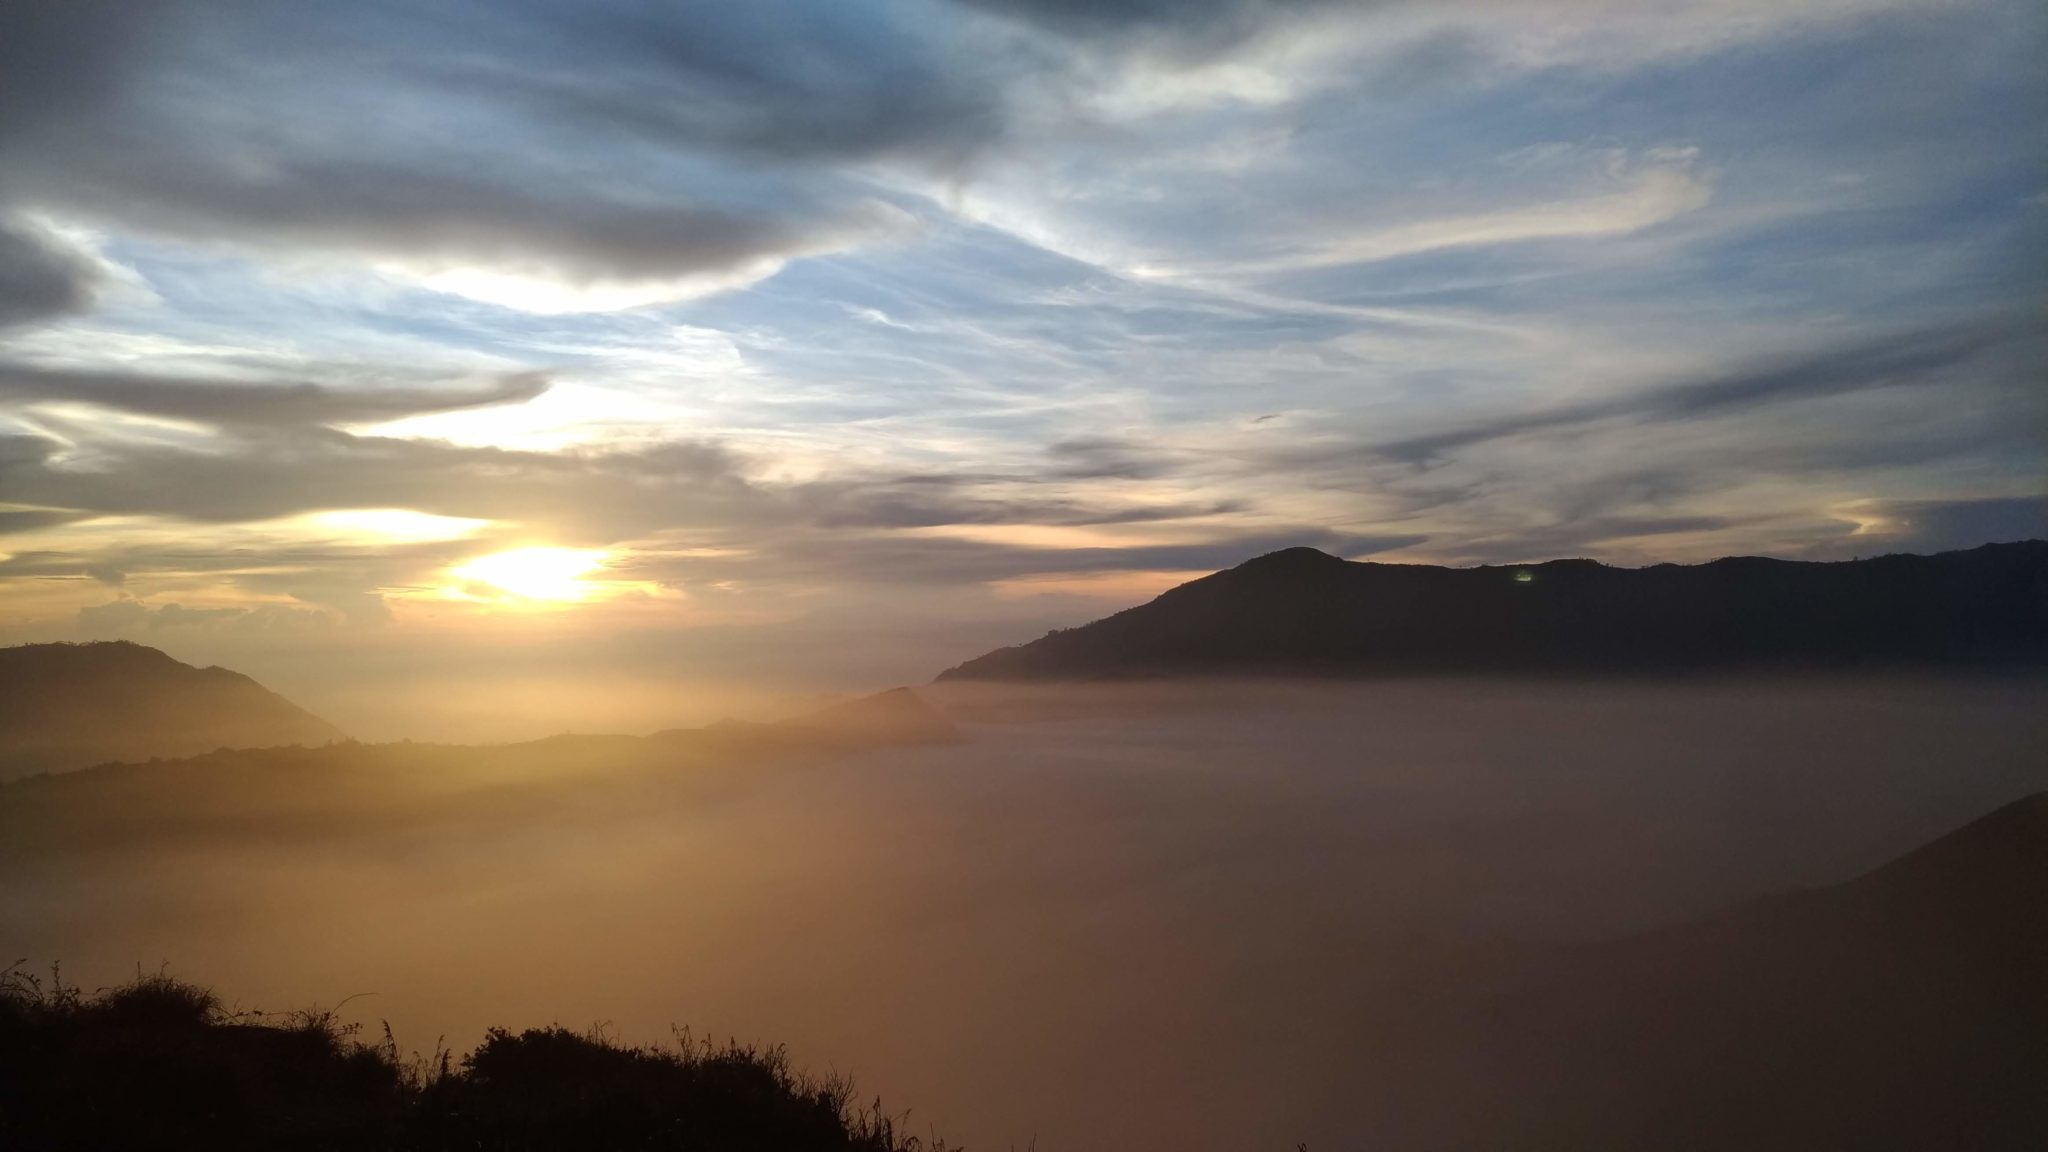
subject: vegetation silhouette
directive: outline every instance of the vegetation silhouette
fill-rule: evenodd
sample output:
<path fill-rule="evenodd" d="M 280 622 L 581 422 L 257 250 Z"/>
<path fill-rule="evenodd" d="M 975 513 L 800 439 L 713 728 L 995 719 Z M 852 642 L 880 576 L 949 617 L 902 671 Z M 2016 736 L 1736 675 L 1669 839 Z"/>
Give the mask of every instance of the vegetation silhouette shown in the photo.
<path fill-rule="evenodd" d="M 907 1135 L 878 1102 L 857 1105 L 852 1084 L 843 1077 L 815 1078 L 792 1070 L 783 1048 L 713 1043 L 680 1031 L 669 1046 L 632 1046 L 555 1026 L 514 1032 L 496 1028 L 468 1055 L 403 1058 L 387 1029 L 379 1043 L 364 1043 L 329 1010 L 270 1015 L 226 1010 L 208 990 L 156 974 L 90 996 L 56 978 L 44 983 L 17 968 L 0 975 L 0 1147 L 31 1152 L 77 1149 L 160 1148 L 538 1152 L 609 1149 L 778 1152 L 944 1152 L 945 1144 Z"/>
<path fill-rule="evenodd" d="M 2048 667 L 2048 541 L 2026 541 L 1927 556 L 1900 555 L 1825 564 L 1749 557 L 1625 570 L 1586 560 L 1466 568 L 1351 562 L 1305 547 L 1275 552 L 1172 589 L 1143 606 L 970 660 L 939 675 L 944 680 L 1073 680 L 1201 675 L 1612 674 L 1753 670 Z"/>
<path fill-rule="evenodd" d="M 219 667 L 195 668 L 147 646 L 120 641 L 79 644 L 51 643 L 0 648 L 0 779 L 113 761 L 186 756 L 222 748 L 320 744 L 347 738 L 342 731 L 241 674 Z"/>

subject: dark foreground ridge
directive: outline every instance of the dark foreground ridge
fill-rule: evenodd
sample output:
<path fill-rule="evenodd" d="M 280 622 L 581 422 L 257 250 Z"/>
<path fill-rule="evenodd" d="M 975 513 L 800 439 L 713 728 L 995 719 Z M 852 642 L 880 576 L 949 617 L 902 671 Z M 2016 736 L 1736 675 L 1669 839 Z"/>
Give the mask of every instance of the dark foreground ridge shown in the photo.
<path fill-rule="evenodd" d="M 1928 556 L 1896 555 L 1833 564 L 1736 557 L 1699 565 L 1621 569 L 1586 560 L 1460 569 L 1347 561 L 1305 547 L 1274 553 L 1172 589 L 1145 605 L 1020 646 L 997 650 L 941 673 L 940 680 L 1071 680 L 1198 675 L 1587 674 L 1783 669 L 2048 667 L 2048 541 L 2027 541 Z"/>
<path fill-rule="evenodd" d="M 187 756 L 220 748 L 316 745 L 346 738 L 340 730 L 241 674 L 219 667 L 197 668 L 178 661 L 158 650 L 125 641 L 82 644 L 34 644 L 0 649 L 0 778 L 109 762 Z"/>
<path fill-rule="evenodd" d="M 681 1035 L 673 1045 L 635 1048 L 556 1026 L 515 1032 L 493 1029 L 479 1047 L 460 1059 L 403 1059 L 387 1034 L 382 1044 L 363 1044 L 330 1013 L 304 1012 L 275 1017 L 227 1011 L 207 990 L 155 976 L 93 995 L 27 978 L 17 970 L 0 976 L 0 1147 L 28 1152 L 63 1149 L 356 1150 L 724 1150 L 744 1152 L 915 1152 L 924 1146 L 877 1106 L 855 1107 L 852 1085 L 844 1079 L 815 1079 L 792 1071 L 781 1049 L 712 1044 Z"/>

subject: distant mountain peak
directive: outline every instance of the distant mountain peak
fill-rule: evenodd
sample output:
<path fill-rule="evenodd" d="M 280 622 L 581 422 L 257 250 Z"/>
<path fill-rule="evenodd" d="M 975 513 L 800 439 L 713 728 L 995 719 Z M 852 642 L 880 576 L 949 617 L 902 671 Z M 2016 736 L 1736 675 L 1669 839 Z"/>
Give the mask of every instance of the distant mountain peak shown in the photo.
<path fill-rule="evenodd" d="M 1219 675 L 1592 674 L 1703 670 L 1913 667 L 2048 667 L 2048 542 L 2033 541 L 1939 554 L 1824 563 L 1745 558 L 1627 570 L 1584 558 L 1469 568 L 1350 562 L 1306 546 L 1270 553 L 1170 590 L 1149 603 L 1020 646 L 997 650 L 942 673 L 940 679 L 1045 680 Z"/>
<path fill-rule="evenodd" d="M 949 720 L 909 687 L 899 687 L 840 703 L 788 722 L 786 726 L 798 727 L 881 743 L 896 744 L 952 743 L 960 739 L 959 732 Z"/>
<path fill-rule="evenodd" d="M 1331 566 L 1340 566 L 1348 562 L 1339 557 L 1308 546 L 1297 546 L 1265 554 L 1245 561 L 1235 567 L 1238 571 L 1310 568 L 1327 568 Z"/>
<path fill-rule="evenodd" d="M 0 648 L 0 779 L 33 772 L 78 768 L 109 761 L 186 756 L 219 748 L 323 743 L 346 738 L 339 730 L 240 673 L 224 668 L 190 666 L 155 648 L 124 640 L 75 644 L 53 643 Z"/>

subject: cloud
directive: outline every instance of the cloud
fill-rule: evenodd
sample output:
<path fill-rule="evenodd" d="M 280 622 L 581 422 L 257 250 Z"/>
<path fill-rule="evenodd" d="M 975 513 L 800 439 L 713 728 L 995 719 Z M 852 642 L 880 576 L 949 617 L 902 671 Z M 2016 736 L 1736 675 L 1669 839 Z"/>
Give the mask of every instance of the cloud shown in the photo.
<path fill-rule="evenodd" d="M 2030 539 L 2048 539 L 2048 494 L 1951 500 L 1875 500 L 1854 502 L 1836 509 L 1844 521 L 1855 525 L 1855 531 L 1849 536 L 1817 546 L 1817 550 L 1836 556 L 1852 553 L 1867 555 L 1885 551 L 1929 552 L 1974 547 L 1985 542 L 2007 542 Z"/>
<path fill-rule="evenodd" d="M 878 475 L 851 470 L 803 481 L 770 482 L 751 474 L 762 465 L 716 443 L 676 441 L 641 446 L 550 452 L 460 446 L 438 441 L 375 437 L 285 423 L 245 422 L 225 425 L 230 434 L 195 447 L 144 441 L 101 445 L 90 468 L 66 467 L 55 440 L 23 438 L 2 478 L 13 499 L 38 506 L 107 515 L 147 515 L 223 524 L 272 520 L 321 510 L 390 508 L 525 526 L 559 540 L 604 544 L 675 528 L 729 534 L 737 540 L 804 530 L 887 532 L 950 525 L 1038 524 L 1076 526 L 1147 523 L 1206 518 L 1238 510 L 1229 502 L 1159 502 L 1100 493 L 1093 500 L 1057 494 L 1040 486 L 1038 473 Z M 292 415 L 335 416 L 313 401 L 300 405 L 280 402 Z"/>
<path fill-rule="evenodd" d="M 592 3 L 453 10 L 377 1 L 285 8 L 219 0 L 158 4 L 92 0 L 7 15 L 0 41 L 0 207 L 37 208 L 196 245 L 240 244 L 283 258 L 309 253 L 391 269 L 433 289 L 524 311 L 559 314 L 665 305 L 758 283 L 796 260 L 902 238 L 917 226 L 913 189 L 942 198 L 981 181 L 1016 155 L 1034 192 L 1046 193 L 1041 158 L 1069 157 L 1104 130 L 1094 98 L 1135 83 L 1157 87 L 1173 63 L 1090 64 L 971 14 L 993 12 L 1080 36 L 1133 34 L 1222 49 L 1260 30 L 1330 16 L 1336 23 L 1313 37 L 1355 55 L 1387 40 L 1437 45 L 1520 24 L 1492 0 L 1447 5 L 1418 25 L 1408 4 L 1313 0 L 1108 0 L 986 0 L 970 5 L 898 0 L 853 8 L 826 0 L 767 0 L 739 8 Z M 1312 266 L 1526 238 L 1625 235 L 1703 203 L 1705 181 L 1671 170 L 1604 197 L 1433 219 L 1384 221 L 1302 258 Z M 1762 37 L 1773 23 L 1767 6 L 1743 2 L 1739 19 L 1690 4 L 1648 23 L 1709 24 Z M 1571 39 L 1556 28 L 1621 24 L 1611 3 L 1544 4 L 1546 42 Z M 1289 71 L 1286 59 L 1247 58 L 1231 75 Z M 1826 13 L 1882 8 L 1878 0 L 1836 0 Z"/>
<path fill-rule="evenodd" d="M 269 604 L 251 607 L 192 608 L 176 602 L 149 604 L 129 597 L 77 610 L 78 633 L 90 637 L 117 637 L 175 630 L 257 632 L 300 632 L 331 627 L 337 622 L 333 614 L 316 609 Z"/>
<path fill-rule="evenodd" d="M 13 4 L 0 11 L 0 142 L 67 126 L 102 109 L 118 95 L 163 18 L 175 6 L 143 0 L 74 0 L 63 4 Z"/>
<path fill-rule="evenodd" d="M 833 0 L 774 0 L 711 13 L 680 7 L 581 5 L 544 12 L 535 19 L 547 30 L 546 59 L 494 66 L 473 76 L 458 69 L 458 82 L 482 84 L 544 112 L 607 130 L 637 133 L 658 141 L 770 160 L 833 162 L 902 158 L 953 170 L 1005 135 L 1009 114 L 1002 83 L 1014 71 L 990 51 L 975 69 L 960 67 L 960 55 L 978 47 L 1019 49 L 1016 44 L 977 45 L 957 28 L 949 38 L 934 34 L 947 25 L 928 5 L 876 4 L 854 9 Z"/>
<path fill-rule="evenodd" d="M 1270 526 L 1254 531 L 1220 529 L 1188 542 L 1102 547 L 1034 547 L 949 536 L 861 533 L 795 533 L 776 537 L 762 555 L 655 558 L 647 562 L 649 570 L 681 583 L 733 580 L 784 581 L 841 588 L 864 585 L 886 588 L 959 586 L 1051 575 L 1159 571 L 1204 572 L 1234 565 L 1253 557 L 1295 546 L 1317 547 L 1335 554 L 1357 557 L 1414 546 L 1427 538 L 1418 534 L 1355 534 L 1310 525 Z"/>
<path fill-rule="evenodd" d="M 81 0 L 0 10 L 0 324 L 0 509 L 10 601 L 109 595 L 84 574 L 127 574 L 124 592 L 200 610 L 241 595 L 376 618 L 380 589 L 417 584 L 484 550 L 541 545 L 594 548 L 695 588 L 682 615 L 730 602 L 782 617 L 821 604 L 878 630 L 864 606 L 992 611 L 981 586 L 1018 577 L 1207 569 L 1292 543 L 1448 559 L 1575 552 L 1633 559 L 1808 547 L 1847 531 L 1830 510 L 1866 501 L 2013 499 L 2039 470 L 2038 340 L 1977 332 L 1967 317 L 2021 312 L 2041 299 L 2038 147 L 2014 118 L 2032 89 L 2036 18 L 2009 0 L 1964 0 L 1927 19 L 1913 0 L 1262 2 L 1258 0 L 770 0 L 748 5 L 338 3 L 279 7 L 238 0 Z M 364 508 L 467 518 L 475 533 L 428 543 L 273 532 L 275 521 Z M 1944 540 L 2005 529 L 2005 514 L 1930 511 Z M 136 291 L 95 291 L 95 272 L 132 269 Z"/>
<path fill-rule="evenodd" d="M 148 514 L 219 523 L 267 520 L 328 509 L 399 508 L 432 514 L 538 525 L 608 540 L 672 523 L 686 523 L 732 504 L 748 505 L 753 492 L 733 473 L 730 456 L 713 446 L 681 445 L 612 453 L 546 453 L 463 447 L 437 442 L 354 436 L 326 429 L 258 428 L 200 450 L 150 443 L 105 446 L 91 469 L 17 465 L 7 476 L 9 491 L 28 503 L 112 514 Z"/>
<path fill-rule="evenodd" d="M 318 426 L 389 421 L 409 416 L 525 402 L 544 394 L 550 383 L 541 373 L 516 373 L 473 387 L 450 389 L 432 387 L 261 381 L 236 382 L 0 364 L 0 406 L 42 403 L 85 404 L 152 416 L 201 422 L 225 427 Z"/>
<path fill-rule="evenodd" d="M 1447 249 L 1555 240 L 1627 236 L 1701 208 L 1711 200 L 1711 185 L 1682 169 L 1660 168 L 1644 173 L 1623 191 L 1572 201 L 1565 201 L 1467 216 L 1421 220 L 1333 240 L 1300 255 L 1266 264 L 1238 265 L 1234 272 L 1266 272 L 1368 262 Z"/>
<path fill-rule="evenodd" d="M 24 434 L 0 434 L 0 477 L 8 474 L 11 470 L 37 466 L 42 464 L 61 449 L 62 445 L 47 436 Z"/>
<path fill-rule="evenodd" d="M 27 222 L 0 217 L 0 329 L 85 311 L 92 303 L 103 276 L 99 263 L 46 230 Z"/>
<path fill-rule="evenodd" d="M 790 2 L 782 16 L 683 10 L 656 15 L 619 4 L 491 13 L 456 26 L 404 5 L 347 4 L 288 12 L 221 0 L 176 3 L 47 5 L 0 28 L 0 209 L 38 209 L 207 246 L 230 242 L 292 253 L 318 253 L 402 267 L 435 286 L 514 307 L 543 296 L 533 284 L 582 293 L 582 307 L 628 307 L 757 282 L 788 261 L 901 233 L 910 218 L 863 183 L 808 162 L 915 151 L 957 156 L 997 129 L 989 86 L 942 67 L 922 33 L 833 14 L 837 7 Z"/>
<path fill-rule="evenodd" d="M 1105 491 L 1084 499 L 1040 493 L 1053 482 L 1075 478 L 1069 470 L 1057 467 L 1050 472 L 967 475 L 930 474 L 872 479 L 857 475 L 830 477 L 788 490 L 801 506 L 803 518 L 821 526 L 897 529 L 984 526 L 1085 527 L 1209 518 L 1241 509 L 1233 502 L 1124 501 Z"/>
<path fill-rule="evenodd" d="M 1029 22 L 1069 35 L 1083 37 L 1152 35 L 1162 37 L 1184 49 L 1201 48 L 1214 51 L 1294 15 L 1342 6 L 1348 0 L 959 0 L 970 6 Z M 1384 7 L 1389 0 L 1350 0 L 1358 8 Z"/>
<path fill-rule="evenodd" d="M 1058 464 L 1055 475 L 1062 479 L 1085 480 L 1137 480 L 1158 477 L 1172 469 L 1173 462 L 1158 450 L 1121 438 L 1102 436 L 1083 436 L 1056 441 L 1048 447 L 1048 453 Z"/>
<path fill-rule="evenodd" d="M 1346 24 L 1387 35 L 1416 29 L 1470 29 L 1501 43 L 1503 62 L 1519 58 L 1534 66 L 1552 66 L 1562 59 L 1695 52 L 1897 8 L 1927 6 L 1942 0 L 1816 0 L 1789 6 L 1766 0 L 1687 0 L 1649 6 L 1625 0 L 1235 0 L 953 0 L 964 6 L 994 13 L 1074 39 L 1138 45 L 1198 59 L 1312 22 L 1316 36 L 1342 36 Z"/>
<path fill-rule="evenodd" d="M 543 284 L 588 294 L 592 305 L 605 303 L 604 290 L 625 304 L 683 298 L 760 279 L 789 259 L 901 233 L 911 222 L 906 213 L 870 198 L 830 204 L 769 196 L 753 206 L 692 203 L 687 192 L 632 191 L 589 180 L 544 191 L 425 166 L 294 155 L 267 158 L 259 179 L 204 162 L 198 154 L 151 157 L 145 145 L 116 159 L 96 157 L 90 170 L 69 167 L 24 176 L 18 195 L 30 203 L 97 215 L 143 231 L 210 244 L 231 238 L 295 252 L 348 256 L 408 273 L 433 287 L 516 306 L 520 298 L 510 290 L 491 291 L 492 284 Z"/>
<path fill-rule="evenodd" d="M 1453 430 L 1376 443 L 1364 450 L 1387 457 L 1421 464 L 1461 449 L 1520 436 L 1564 432 L 1611 420 L 1682 420 L 1782 402 L 1821 398 L 1857 390 L 1925 383 L 2002 343 L 2036 336 L 2007 324 L 1984 323 L 1890 335 L 1847 347 L 1840 347 L 1770 365 L 1665 388 L 1507 416 Z"/>
<path fill-rule="evenodd" d="M 53 509 L 15 508 L 0 508 L 0 536 L 27 533 L 71 522 L 81 518 L 75 513 Z"/>

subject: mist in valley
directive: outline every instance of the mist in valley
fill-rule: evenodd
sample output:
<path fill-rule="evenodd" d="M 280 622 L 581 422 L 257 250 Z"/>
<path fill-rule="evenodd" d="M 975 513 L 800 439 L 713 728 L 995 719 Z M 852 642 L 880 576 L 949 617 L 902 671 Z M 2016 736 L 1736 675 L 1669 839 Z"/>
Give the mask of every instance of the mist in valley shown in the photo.
<path fill-rule="evenodd" d="M 666 737 L 587 737 L 479 749 L 397 743 L 246 752 L 43 777 L 0 788 L 0 951 L 90 988 L 161 968 L 203 982 L 240 1007 L 332 1006 L 418 1050 L 472 1045 L 487 1026 L 561 1023 L 646 1043 L 672 1029 L 786 1042 L 799 1064 L 853 1073 L 864 1092 L 913 1109 L 911 1128 L 981 1148 L 1359 1148 L 1413 1120 L 1386 1093 L 1413 1044 L 1392 1018 L 1491 964 L 1695 920 L 1767 894 L 1844 881 L 2048 784 L 2048 679 L 1723 677 L 1653 681 L 1412 680 L 1046 687 L 943 684 L 917 690 L 958 729 L 958 741 L 828 748 L 766 741 L 745 727 Z M 1498 1074 L 1501 1094 L 1530 1090 Z"/>

